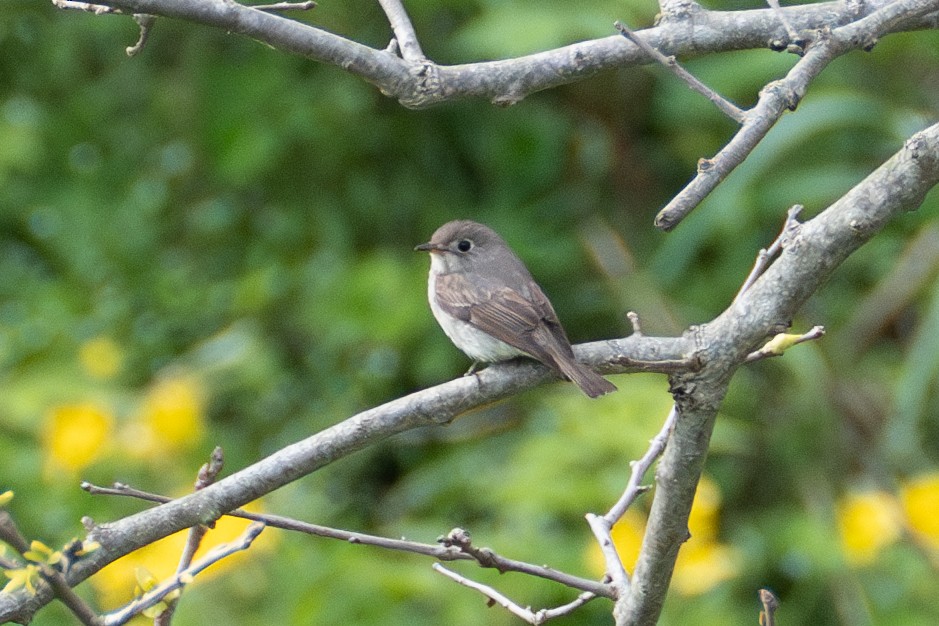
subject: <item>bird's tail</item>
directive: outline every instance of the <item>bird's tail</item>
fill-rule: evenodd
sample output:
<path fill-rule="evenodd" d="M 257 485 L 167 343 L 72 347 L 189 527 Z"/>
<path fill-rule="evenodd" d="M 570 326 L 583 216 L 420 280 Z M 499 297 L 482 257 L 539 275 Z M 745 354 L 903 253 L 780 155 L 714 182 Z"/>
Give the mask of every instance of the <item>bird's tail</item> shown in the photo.
<path fill-rule="evenodd" d="M 565 359 L 558 363 L 563 374 L 579 387 L 588 397 L 595 398 L 617 390 L 617 387 L 587 366 L 572 360 Z"/>

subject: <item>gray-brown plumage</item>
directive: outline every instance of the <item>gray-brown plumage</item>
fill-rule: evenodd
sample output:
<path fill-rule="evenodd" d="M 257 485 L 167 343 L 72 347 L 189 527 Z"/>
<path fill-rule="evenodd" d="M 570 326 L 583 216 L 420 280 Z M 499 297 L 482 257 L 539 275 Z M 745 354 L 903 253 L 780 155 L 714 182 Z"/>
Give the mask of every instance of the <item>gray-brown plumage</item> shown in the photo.
<path fill-rule="evenodd" d="M 450 222 L 440 227 L 428 243 L 419 245 L 416 249 L 431 252 L 431 262 L 428 296 L 433 313 L 449 338 L 474 361 L 493 362 L 520 356 L 530 356 L 550 367 L 563 377 L 575 383 L 591 398 L 616 390 L 615 386 L 585 365 L 576 361 L 568 338 L 550 302 L 522 262 L 496 232 L 482 224 L 463 220 Z"/>

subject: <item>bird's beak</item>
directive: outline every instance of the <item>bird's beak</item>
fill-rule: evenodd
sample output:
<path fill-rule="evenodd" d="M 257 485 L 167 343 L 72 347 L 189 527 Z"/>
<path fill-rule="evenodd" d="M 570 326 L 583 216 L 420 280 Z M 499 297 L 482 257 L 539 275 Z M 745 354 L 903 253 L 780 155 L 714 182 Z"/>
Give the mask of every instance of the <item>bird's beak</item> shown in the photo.
<path fill-rule="evenodd" d="M 447 250 L 445 246 L 437 243 L 429 242 L 428 243 L 418 244 L 414 249 L 415 251 L 434 252 L 443 252 Z"/>

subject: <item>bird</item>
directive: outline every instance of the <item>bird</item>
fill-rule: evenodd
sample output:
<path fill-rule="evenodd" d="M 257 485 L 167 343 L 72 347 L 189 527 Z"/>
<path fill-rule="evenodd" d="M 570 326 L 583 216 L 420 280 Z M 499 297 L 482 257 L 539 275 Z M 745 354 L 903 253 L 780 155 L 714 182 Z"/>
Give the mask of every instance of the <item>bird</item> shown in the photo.
<path fill-rule="evenodd" d="M 551 303 L 523 263 L 499 234 L 484 224 L 467 220 L 456 220 L 444 224 L 433 233 L 429 242 L 416 246 L 415 250 L 429 252 L 431 261 L 428 283 L 428 298 L 433 315 L 451 341 L 474 362 L 467 374 L 473 373 L 479 363 L 493 363 L 522 356 L 532 358 L 551 368 L 559 376 L 576 384 L 587 396 L 594 398 L 617 390 L 616 386 L 585 365 L 576 361 L 570 342 Z"/>

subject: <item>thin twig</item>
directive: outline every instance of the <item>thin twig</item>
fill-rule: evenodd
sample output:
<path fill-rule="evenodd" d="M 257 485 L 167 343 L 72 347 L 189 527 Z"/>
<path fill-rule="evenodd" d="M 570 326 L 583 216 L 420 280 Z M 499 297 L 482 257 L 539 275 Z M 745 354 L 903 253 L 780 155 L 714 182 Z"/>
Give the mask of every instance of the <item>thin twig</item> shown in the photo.
<path fill-rule="evenodd" d="M 825 335 L 825 326 L 817 325 L 808 331 L 800 335 L 780 333 L 775 336 L 762 347 L 760 349 L 750 353 L 744 360 L 745 363 L 750 363 L 770 357 L 780 356 L 789 348 L 795 345 L 805 342 L 818 339 Z"/>
<path fill-rule="evenodd" d="M 413 25 L 401 1 L 397 0 L 378 0 L 388 19 L 396 38 L 398 50 L 405 61 L 414 62 L 423 62 L 426 58 L 418 41 Z"/>
<path fill-rule="evenodd" d="M 623 516 L 628 508 L 639 495 L 649 489 L 641 485 L 642 478 L 655 461 L 661 455 L 665 448 L 670 434 L 678 417 L 677 407 L 673 405 L 660 430 L 650 441 L 650 445 L 644 455 L 637 461 L 631 462 L 631 474 L 625 490 L 621 497 L 604 517 L 611 527 Z"/>
<path fill-rule="evenodd" d="M 767 589 L 764 588 L 759 590 L 759 598 L 763 608 L 759 616 L 759 622 L 760 626 L 776 626 L 775 613 L 779 606 L 779 602 L 775 595 Z"/>
<path fill-rule="evenodd" d="M 121 14 L 124 12 L 119 9 L 114 7 L 104 5 L 78 1 L 74 0 L 52 0 L 52 4 L 56 7 L 62 9 L 77 10 L 92 13 L 96 15 L 109 14 Z"/>
<path fill-rule="evenodd" d="M 142 50 L 148 39 L 151 30 L 156 18 L 154 15 L 144 14 L 134 14 L 133 18 L 139 27 L 139 34 L 138 41 L 132 46 L 126 48 L 125 51 L 128 56 L 134 56 Z"/>
<path fill-rule="evenodd" d="M 732 305 L 738 302 L 743 295 L 764 272 L 771 262 L 796 233 L 800 225 L 797 218 L 804 207 L 797 203 L 788 209 L 786 219 L 780 232 L 769 247 L 759 251 L 756 262 L 733 300 Z"/>
<path fill-rule="evenodd" d="M 103 622 L 104 626 L 120 626 L 144 610 L 157 604 L 174 591 L 183 587 L 191 582 L 194 577 L 213 564 L 237 552 L 246 550 L 266 526 L 262 523 L 254 523 L 249 526 L 239 538 L 232 542 L 220 545 L 216 547 L 201 559 L 182 572 L 179 572 L 172 577 L 121 609 L 106 615 Z"/>
<path fill-rule="evenodd" d="M 435 571 L 444 575 L 458 583 L 479 592 L 488 598 L 490 604 L 498 604 L 516 616 L 533 625 L 541 624 L 553 617 L 567 614 L 593 598 L 582 599 L 583 595 L 573 602 L 550 611 L 542 610 L 535 612 L 528 608 L 524 608 L 490 586 L 479 583 L 446 568 L 438 562 L 431 565 Z"/>
<path fill-rule="evenodd" d="M 639 315 L 634 311 L 628 311 L 626 315 L 631 325 L 632 329 L 632 334 L 638 336 L 642 335 L 641 321 Z"/>
<path fill-rule="evenodd" d="M 194 485 L 194 490 L 198 491 L 214 483 L 222 471 L 224 464 L 223 450 L 220 446 L 216 446 L 210 456 L 210 460 L 201 466 Z M 193 559 L 208 531 L 208 526 L 200 524 L 189 529 L 186 542 L 176 571 L 179 575 L 190 567 Z M 174 613 L 182 595 L 173 598 L 167 602 L 167 608 L 154 619 L 154 626 L 168 626 L 171 622 Z"/>
<path fill-rule="evenodd" d="M 311 0 L 300 2 L 280 2 L 271 4 L 257 5 L 247 5 L 254 9 L 264 11 L 290 11 L 294 10 L 301 11 L 312 10 L 318 6 L 316 2 Z"/>
<path fill-rule="evenodd" d="M 497 569 L 501 572 L 512 571 L 547 579 L 583 591 L 587 591 L 599 596 L 611 598 L 615 595 L 610 586 L 596 581 L 574 576 L 546 566 L 535 565 L 501 556 L 486 548 L 464 551 L 457 541 L 452 539 L 456 530 L 452 531 L 436 545 L 400 539 L 394 539 L 317 525 L 277 515 L 252 513 L 238 508 L 224 515 L 262 522 L 268 526 L 317 536 L 345 541 L 351 544 L 367 545 L 386 549 L 413 553 L 432 557 L 442 561 L 465 560 L 474 560 L 482 567 Z M 83 481 L 81 488 L 91 494 L 132 497 L 158 503 L 169 503 L 173 498 L 141 491 L 118 482 L 111 488 L 97 486 Z"/>
<path fill-rule="evenodd" d="M 648 55 L 656 61 L 664 66 L 686 83 L 693 90 L 704 96 L 718 107 L 724 113 L 739 124 L 743 124 L 746 119 L 746 113 L 738 107 L 707 86 L 678 64 L 674 56 L 666 56 L 650 45 L 627 26 L 620 21 L 616 21 L 613 26 L 626 38 L 642 49 Z"/>
<path fill-rule="evenodd" d="M 598 596 L 589 592 L 583 592 L 574 600 L 567 604 L 556 607 L 552 609 L 542 609 L 537 612 L 535 616 L 541 616 L 543 621 L 570 614 L 575 610 L 589 602 Z"/>
<path fill-rule="evenodd" d="M 797 46 L 799 45 L 799 35 L 783 12 L 778 0 L 766 0 L 768 5 L 772 8 L 786 31 L 790 45 Z M 793 49 L 793 53 L 798 50 Z"/>
<path fill-rule="evenodd" d="M 600 516 L 590 513 L 585 516 L 600 546 L 612 584 L 620 593 L 629 587 L 628 575 L 611 537 L 612 528 L 638 496 L 647 491 L 648 487 L 641 484 L 645 474 L 654 462 L 664 451 L 670 434 L 678 418 L 678 408 L 673 405 L 660 431 L 653 437 L 645 454 L 637 461 L 630 462 L 631 474 L 623 494 L 606 515 Z"/>

